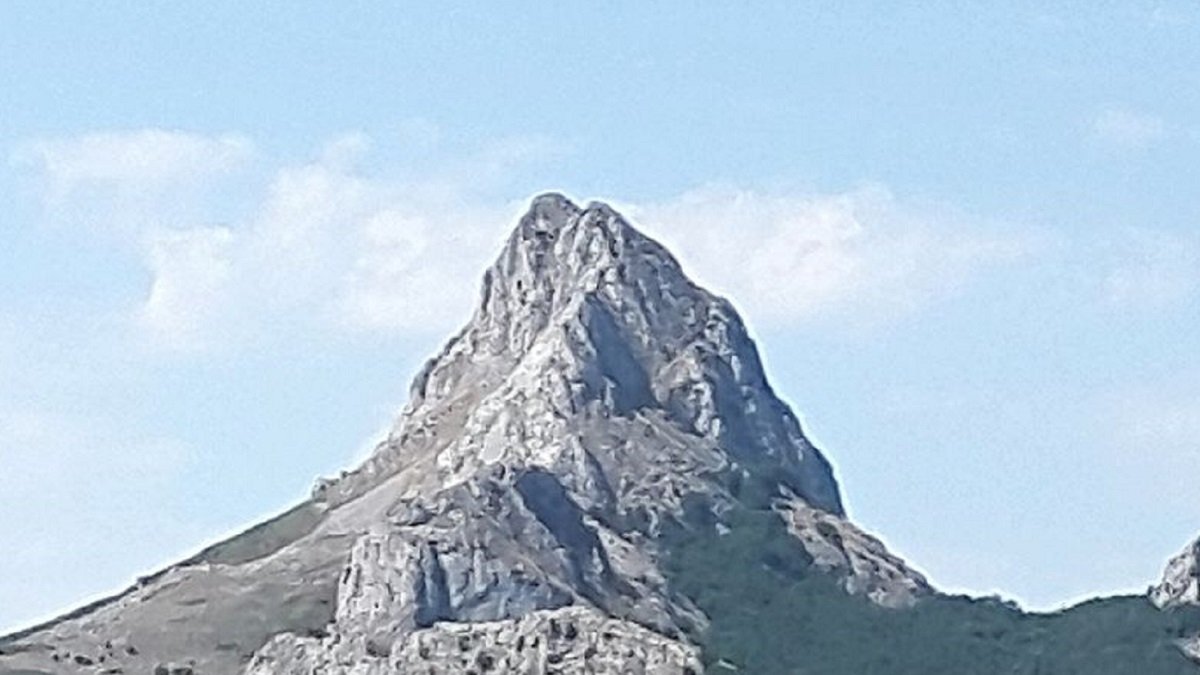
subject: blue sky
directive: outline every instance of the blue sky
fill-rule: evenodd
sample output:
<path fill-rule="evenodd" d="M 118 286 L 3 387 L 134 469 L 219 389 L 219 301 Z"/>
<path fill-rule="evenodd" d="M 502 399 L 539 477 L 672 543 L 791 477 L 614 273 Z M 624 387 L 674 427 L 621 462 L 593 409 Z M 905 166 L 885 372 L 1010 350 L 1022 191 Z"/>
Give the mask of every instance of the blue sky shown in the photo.
<path fill-rule="evenodd" d="M 837 9 L 787 3 L 591 3 L 554 7 L 501 3 L 416 6 L 272 3 L 8 3 L 0 9 L 0 548 L 0 627 L 16 627 L 108 590 L 303 497 L 316 476 L 351 466 L 402 403 L 414 370 L 469 313 L 479 275 L 529 195 L 548 189 L 610 200 L 676 251 L 696 278 L 735 299 L 759 339 L 773 379 L 835 464 L 851 514 L 947 589 L 998 592 L 1044 609 L 1099 591 L 1140 590 L 1200 527 L 1195 476 L 1200 475 L 1200 93 L 1200 10 L 1190 3 L 919 3 L 849 3 Z"/>

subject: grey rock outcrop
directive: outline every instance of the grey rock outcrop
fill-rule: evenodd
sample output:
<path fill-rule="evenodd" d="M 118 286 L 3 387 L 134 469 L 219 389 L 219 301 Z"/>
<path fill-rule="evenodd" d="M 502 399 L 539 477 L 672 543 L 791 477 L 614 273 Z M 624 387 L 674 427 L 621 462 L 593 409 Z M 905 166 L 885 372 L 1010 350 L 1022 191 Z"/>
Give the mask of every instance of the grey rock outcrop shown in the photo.
<path fill-rule="evenodd" d="M 1183 605 L 1200 605 L 1200 538 L 1191 543 L 1181 552 L 1169 560 L 1159 583 L 1151 588 L 1149 595 L 1152 602 L 1161 608 Z"/>
<path fill-rule="evenodd" d="M 669 427 L 699 436 L 727 455 L 769 464 L 783 483 L 818 508 L 842 513 L 840 496 L 827 461 L 805 438 L 795 417 L 769 387 L 755 346 L 730 303 L 693 285 L 667 250 L 629 225 L 607 205 L 593 204 L 582 210 L 559 194 L 536 197 L 496 262 L 485 274 L 480 302 L 471 321 L 415 378 L 409 402 L 391 435 L 364 466 L 325 486 L 322 493 L 329 503 L 342 503 L 371 489 L 418 455 L 434 455 L 443 476 L 462 477 L 486 463 L 573 461 L 558 442 L 581 418 L 631 418 L 653 414 Z M 596 478 L 595 470 L 584 466 L 583 482 Z"/>
<path fill-rule="evenodd" d="M 147 673 L 158 663 L 184 663 L 197 673 L 318 673 L 499 672 L 698 673 L 701 668 L 691 641 L 709 621 L 663 574 L 659 541 L 665 526 L 698 505 L 717 520 L 740 502 L 739 486 L 750 482 L 771 501 L 820 569 L 841 576 L 845 588 L 889 607 L 905 607 L 930 590 L 924 579 L 847 521 L 829 463 L 806 438 L 793 412 L 772 392 L 750 334 L 731 305 L 691 283 L 671 254 L 603 203 L 580 208 L 558 194 L 535 198 L 485 277 L 473 318 L 415 378 L 409 401 L 388 437 L 362 466 L 316 484 L 311 501 L 140 582 L 123 594 L 0 641 L 0 671 L 46 669 L 52 655 L 93 653 L 115 640 L 136 650 L 108 650 L 107 665 Z M 59 659 L 53 672 L 99 672 Z"/>
<path fill-rule="evenodd" d="M 800 499 L 786 501 L 778 509 L 783 513 L 790 531 L 800 542 L 812 557 L 814 565 L 839 577 L 846 592 L 866 596 L 881 606 L 897 608 L 912 606 L 921 597 L 934 592 L 922 574 L 911 568 L 900 558 L 890 553 L 878 539 L 864 532 L 843 517 L 811 507 Z"/>
<path fill-rule="evenodd" d="M 1182 652 L 1195 662 L 1200 663 L 1200 635 L 1196 635 L 1185 639 L 1181 642 L 1179 646 Z"/>
<path fill-rule="evenodd" d="M 418 674 L 503 673 L 542 675 L 548 673 L 592 673 L 599 675 L 694 675 L 703 671 L 696 647 L 665 637 L 630 622 L 614 619 L 592 609 L 571 607 L 531 612 L 518 619 L 471 623 L 444 622 L 409 634 L 384 653 L 365 659 L 355 654 L 353 649 L 329 640 L 277 638 L 260 650 L 247 670 L 248 675 L 265 675 L 277 673 L 326 673 L 347 672 L 347 667 L 356 663 L 354 672 L 369 675 L 392 673 Z"/>
<path fill-rule="evenodd" d="M 1186 606 L 1200 606 L 1200 539 L 1196 539 L 1182 551 L 1168 561 L 1159 583 L 1151 588 L 1149 592 L 1150 601 L 1159 608 L 1165 610 Z M 1179 642 L 1179 647 L 1188 657 L 1200 664 L 1200 634 L 1183 637 Z"/>

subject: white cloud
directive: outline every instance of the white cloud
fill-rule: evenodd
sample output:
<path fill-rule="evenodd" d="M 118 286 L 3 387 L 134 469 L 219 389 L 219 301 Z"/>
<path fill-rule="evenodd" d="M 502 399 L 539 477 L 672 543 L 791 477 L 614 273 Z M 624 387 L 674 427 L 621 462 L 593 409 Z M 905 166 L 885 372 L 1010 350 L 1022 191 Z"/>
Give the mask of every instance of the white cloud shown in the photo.
<path fill-rule="evenodd" d="M 19 146 L 11 159 L 17 164 L 33 168 L 44 182 L 43 195 L 51 220 L 134 233 L 162 216 L 177 214 L 181 202 L 190 202 L 215 178 L 230 174 L 245 166 L 254 155 L 254 145 L 244 137 L 230 134 L 215 136 L 160 129 L 146 129 L 131 131 L 92 133 L 75 137 L 32 141 Z"/>
<path fill-rule="evenodd" d="M 320 164 L 332 166 L 350 166 L 367 155 L 372 146 L 372 139 L 362 132 L 354 132 L 341 135 L 326 143 L 321 153 Z"/>
<path fill-rule="evenodd" d="M 703 188 L 664 202 L 633 208 L 641 221 L 674 249 L 692 272 L 730 296 L 756 320 L 790 323 L 826 316 L 849 317 L 869 324 L 905 314 L 936 298 L 955 292 L 980 268 L 1021 255 L 1027 246 L 1021 238 L 988 234 L 962 216 L 937 207 L 903 202 L 882 187 L 870 187 L 838 194 L 810 195 L 772 194 L 732 188 Z"/>
<path fill-rule="evenodd" d="M 1128 440 L 1139 446 L 1139 452 L 1161 452 L 1173 450 L 1190 455 L 1200 469 L 1200 396 L 1171 396 L 1144 392 L 1139 395 L 1130 395 L 1123 399 L 1118 418 L 1122 432 Z"/>
<path fill-rule="evenodd" d="M 139 131 L 95 133 L 67 139 L 33 141 L 18 151 L 18 158 L 39 162 L 54 187 L 52 194 L 59 195 L 93 184 L 110 185 L 118 189 L 143 189 L 154 190 L 182 182 L 190 182 L 209 175 L 228 171 L 245 161 L 253 153 L 253 146 L 245 137 L 230 135 L 213 137 L 190 133 L 157 129 L 148 129 Z"/>
<path fill-rule="evenodd" d="M 1107 108 L 1097 115 L 1092 122 L 1091 131 L 1093 137 L 1105 144 L 1124 150 L 1140 150 L 1145 149 L 1166 138 L 1169 131 L 1164 121 L 1158 116 L 1125 108 Z"/>
<path fill-rule="evenodd" d="M 1191 298 L 1200 287 L 1200 240 L 1171 232 L 1142 228 L 1128 231 L 1121 237 L 1109 242 L 1109 269 L 1102 283 L 1104 297 L 1111 306 L 1122 309 L 1152 309 L 1172 306 Z"/>
<path fill-rule="evenodd" d="M 181 348 L 201 346 L 205 320 L 218 308 L 230 291 L 229 284 L 232 276 L 234 235 L 227 227 L 210 227 L 184 230 L 166 230 L 153 233 L 147 245 L 147 264 L 153 276 L 149 294 L 140 311 L 140 321 L 161 340 Z"/>
<path fill-rule="evenodd" d="M 229 238 L 221 231 L 204 230 L 168 240 L 187 247 L 174 265 L 161 256 L 150 304 L 164 325 L 192 328 L 198 322 L 221 318 L 207 308 L 219 298 L 225 315 L 262 320 L 272 312 L 300 311 L 346 329 L 401 333 L 445 333 L 466 317 L 476 296 L 479 273 L 489 261 L 520 206 L 506 202 L 475 199 L 450 183 L 428 185 L 374 180 L 346 167 L 321 162 L 280 171 L 256 219 Z M 692 268 L 736 299 L 757 321 L 786 323 L 824 315 L 851 316 L 867 323 L 894 318 L 959 288 L 977 268 L 1020 254 L 1019 241 L 981 234 L 946 212 L 901 203 L 884 189 L 872 188 L 842 194 L 809 196 L 768 195 L 742 190 L 702 189 L 662 203 L 628 207 L 629 215 L 668 240 Z"/>
<path fill-rule="evenodd" d="M 501 224 L 511 219 L 510 209 L 502 207 L 479 207 L 473 210 L 424 214 L 393 210 L 379 212 L 368 219 L 358 234 L 360 246 L 338 301 L 339 309 L 351 325 L 368 330 L 402 331 L 416 327 L 443 327 L 464 319 L 477 293 L 477 277 L 494 250 Z"/>
<path fill-rule="evenodd" d="M 250 216 L 230 227 L 153 228 L 148 232 L 147 265 L 153 275 L 150 293 L 139 315 L 167 347 L 190 349 L 205 347 L 217 340 L 247 338 L 304 320 L 339 329 L 415 333 L 445 333 L 466 316 L 475 294 L 476 277 L 496 248 L 498 237 L 511 216 L 511 206 L 475 198 L 466 186 L 442 176 L 434 180 L 379 179 L 362 172 L 356 162 L 370 148 L 369 138 L 348 135 L 329 144 L 312 163 L 279 168 Z M 525 162 L 529 156 L 500 159 L 490 153 L 488 162 Z"/>
<path fill-rule="evenodd" d="M 104 228 L 129 245 L 139 247 L 151 282 L 135 317 L 161 348 L 192 350 L 254 338 L 298 326 L 393 332 L 446 332 L 465 317 L 475 294 L 476 277 L 494 251 L 514 206 L 489 195 L 525 166 L 564 156 L 571 148 L 548 137 L 526 136 L 499 139 L 447 160 L 435 151 L 441 134 L 432 124 L 418 120 L 401 125 L 394 140 L 425 153 L 419 166 L 393 166 L 386 178 L 362 169 L 374 139 L 356 132 L 332 139 L 308 162 L 282 166 L 235 184 L 224 179 L 249 167 L 255 152 L 252 142 L 237 135 L 212 136 L 152 129 L 25 143 L 13 158 L 33 170 L 43 185 L 48 217 L 59 224 Z M 193 197 L 207 189 L 209 203 Z"/>
<path fill-rule="evenodd" d="M 1161 4 L 1151 7 L 1146 15 L 1150 27 L 1182 28 L 1192 25 L 1197 19 L 1195 8 L 1189 5 L 1167 4 Z"/>
<path fill-rule="evenodd" d="M 487 144 L 466 163 L 466 167 L 471 167 L 473 173 L 492 178 L 502 175 L 514 165 L 550 158 L 561 158 L 574 151 L 571 143 L 543 135 L 534 134 L 503 138 Z"/>
<path fill-rule="evenodd" d="M 466 317 L 476 296 L 480 271 L 489 262 L 521 205 L 493 195 L 515 168 L 564 155 L 570 147 L 541 136 L 501 139 L 457 159 L 421 167 L 420 173 L 380 176 L 364 169 L 373 141 L 361 133 L 332 139 L 310 162 L 277 168 L 241 214 L 216 227 L 204 209 L 150 211 L 135 234 L 152 280 L 136 317 L 162 347 L 191 350 L 299 329 L 445 334 Z M 884 188 L 870 187 L 838 194 L 765 193 L 733 188 L 705 187 L 666 200 L 626 207 L 627 215 L 663 237 L 701 279 L 733 297 L 756 321 L 786 323 L 826 316 L 851 317 L 867 324 L 900 316 L 959 288 L 979 268 L 1021 254 L 1021 240 L 986 233 L 970 220 L 944 207 L 899 200 Z M 136 192 L 138 184 L 183 185 L 235 166 L 252 145 L 235 137 L 208 139 L 150 131 L 58 142 L 57 148 L 74 148 L 79 157 L 66 161 L 66 150 L 46 151 L 43 168 L 53 183 L 71 184 L 94 179 L 112 183 L 105 195 L 70 193 L 72 209 L 102 211 L 117 193 Z M 132 148 L 141 159 L 129 165 L 101 159 Z"/>

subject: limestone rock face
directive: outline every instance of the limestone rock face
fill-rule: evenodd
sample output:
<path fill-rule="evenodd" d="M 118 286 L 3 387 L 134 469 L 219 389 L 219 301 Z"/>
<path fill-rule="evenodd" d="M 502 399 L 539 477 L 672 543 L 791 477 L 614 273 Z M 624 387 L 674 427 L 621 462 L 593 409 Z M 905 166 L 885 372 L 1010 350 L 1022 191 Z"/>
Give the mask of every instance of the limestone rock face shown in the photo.
<path fill-rule="evenodd" d="M 716 520 L 746 499 L 740 486 L 750 485 L 776 507 L 820 569 L 841 576 L 845 588 L 889 607 L 905 607 L 930 590 L 922 577 L 846 520 L 838 488 L 829 465 L 767 382 L 756 347 L 733 306 L 691 283 L 671 254 L 603 203 L 579 207 L 558 194 L 536 197 L 484 279 L 478 306 L 468 324 L 419 373 L 390 435 L 361 467 L 318 483 L 309 502 L 142 581 L 126 592 L 0 641 L 0 675 L 15 672 L 152 672 L 158 664 L 178 664 L 202 675 L 217 673 L 421 673 L 494 672 L 699 673 L 695 640 L 709 619 L 672 587 L 662 570 L 664 526 L 698 507 Z"/>
<path fill-rule="evenodd" d="M 667 250 L 635 229 L 605 204 L 593 204 L 582 210 L 559 194 L 536 197 L 494 265 L 485 273 L 480 302 L 470 323 L 418 374 L 394 432 L 362 468 L 324 486 L 321 497 L 331 503 L 341 503 L 369 490 L 419 456 L 434 456 L 442 477 L 460 478 L 490 462 L 552 464 L 579 459 L 580 443 L 560 443 L 590 419 L 654 417 L 672 429 L 696 436 L 724 456 L 767 464 L 787 486 L 816 507 L 840 514 L 843 507 L 827 461 L 805 438 L 794 415 L 768 385 L 757 350 L 732 305 L 692 284 Z M 584 466 L 594 500 L 606 498 L 596 470 Z"/>
<path fill-rule="evenodd" d="M 1200 664 L 1200 634 L 1186 639 L 1181 642 L 1179 646 L 1183 653 L 1196 662 Z"/>
<path fill-rule="evenodd" d="M 356 674 L 369 675 L 397 673 L 429 675 L 473 673 L 503 673 L 541 675 L 547 673 L 592 673 L 599 675 L 694 675 L 703 671 L 696 647 L 665 637 L 627 621 L 612 619 L 595 610 L 579 607 L 568 608 L 530 612 L 518 619 L 472 623 L 442 623 L 410 633 L 384 653 L 364 660 L 354 655 L 351 648 L 324 640 L 280 637 L 262 648 L 247 669 L 248 675 L 337 673 L 348 672 L 352 663 Z"/>
<path fill-rule="evenodd" d="M 1169 560 L 1159 583 L 1149 589 L 1149 600 L 1160 609 L 1166 610 L 1189 605 L 1200 606 L 1200 538 L 1192 542 L 1181 552 Z M 1200 664 L 1200 634 L 1186 637 L 1179 641 L 1179 648 L 1191 659 Z"/>
<path fill-rule="evenodd" d="M 878 539 L 867 534 L 843 517 L 813 508 L 801 500 L 793 500 L 784 504 L 781 508 L 792 534 L 797 538 L 812 557 L 815 565 L 840 577 L 844 587 L 848 592 L 867 596 L 879 605 L 896 608 L 912 606 L 921 597 L 934 592 L 923 575 L 909 567 L 902 559 L 890 553 Z"/>
<path fill-rule="evenodd" d="M 1190 544 L 1180 553 L 1168 561 L 1161 580 L 1159 584 L 1151 588 L 1150 593 L 1151 602 L 1161 608 L 1183 605 L 1200 605 L 1200 538 Z"/>

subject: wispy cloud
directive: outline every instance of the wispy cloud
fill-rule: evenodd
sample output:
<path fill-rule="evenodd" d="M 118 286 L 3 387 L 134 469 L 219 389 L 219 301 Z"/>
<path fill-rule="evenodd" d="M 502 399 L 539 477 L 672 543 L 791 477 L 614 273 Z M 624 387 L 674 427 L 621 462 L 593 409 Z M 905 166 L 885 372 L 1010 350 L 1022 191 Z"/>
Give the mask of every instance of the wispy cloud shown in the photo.
<path fill-rule="evenodd" d="M 654 231 L 670 242 L 692 269 L 731 296 L 754 317 L 765 322 L 790 323 L 828 316 L 868 323 L 890 320 L 916 310 L 927 303 L 959 291 L 977 271 L 1026 255 L 1031 244 L 1025 237 L 997 233 L 946 207 L 901 200 L 884 187 L 875 186 L 834 194 L 784 194 L 725 187 L 705 187 L 666 201 L 634 208 L 635 213 Z"/>
<path fill-rule="evenodd" d="M 1102 295 L 1108 304 L 1119 309 L 1160 309 L 1173 306 L 1190 299 L 1200 288 L 1200 239 L 1169 231 L 1141 228 L 1127 231 L 1107 243 L 1107 268 L 1102 281 Z"/>
<path fill-rule="evenodd" d="M 1189 3 L 1184 4 L 1174 3 L 1162 3 L 1145 10 L 1145 17 L 1151 27 L 1184 28 L 1196 23 L 1198 16 L 1195 6 Z"/>
<path fill-rule="evenodd" d="M 244 167 L 255 155 L 255 145 L 244 136 L 229 134 L 212 136 L 163 129 L 91 133 L 75 137 L 33 140 L 19 146 L 10 159 L 15 164 L 33 169 L 43 182 L 42 194 L 52 219 L 110 229 L 135 230 L 165 212 L 171 214 L 180 199 L 194 196 L 215 178 L 233 173 Z"/>
<path fill-rule="evenodd" d="M 203 345 L 207 324 L 232 290 L 229 285 L 233 281 L 234 265 L 234 233 L 227 227 L 197 227 L 184 230 L 163 230 L 150 233 L 147 244 L 146 263 L 152 276 L 149 294 L 139 311 L 139 321 L 162 341 L 178 348 L 196 348 Z"/>
<path fill-rule="evenodd" d="M 1169 128 L 1165 121 L 1157 115 L 1127 108 L 1114 107 L 1103 110 L 1092 120 L 1090 132 L 1093 138 L 1105 145 L 1122 150 L 1144 150 L 1168 138 Z"/>
<path fill-rule="evenodd" d="M 1200 469 L 1200 396 L 1149 392 L 1128 395 L 1122 400 L 1117 417 L 1122 435 L 1140 448 L 1139 452 L 1159 453 L 1175 451 L 1189 455 Z"/>
<path fill-rule="evenodd" d="M 255 220 L 240 229 L 199 228 L 156 236 L 149 261 L 156 278 L 142 315 L 161 336 L 174 337 L 176 346 L 201 344 L 203 329 L 236 324 L 241 331 L 273 313 L 301 312 L 345 329 L 400 333 L 445 333 L 465 317 L 476 294 L 476 281 L 522 204 L 470 198 L 467 187 L 442 181 L 436 186 L 375 180 L 349 166 L 322 161 L 279 171 Z M 865 324 L 895 318 L 959 289 L 978 269 L 1022 255 L 1025 243 L 1016 238 L 990 235 L 964 224 L 966 219 L 899 201 L 881 187 L 834 195 L 791 196 L 718 189 L 697 190 L 665 202 L 628 207 L 631 216 L 667 238 L 685 260 L 745 306 L 756 321 L 789 323 L 825 315 L 849 316 Z"/>
<path fill-rule="evenodd" d="M 125 191 L 129 190 L 150 191 L 185 182 L 189 183 L 236 167 L 252 155 L 254 146 L 247 138 L 233 134 L 214 136 L 158 129 L 147 129 L 138 131 L 93 133 L 66 139 L 32 141 L 18 148 L 15 160 L 39 163 L 50 181 L 52 196 L 63 196 L 72 191 L 98 185 Z"/>
<path fill-rule="evenodd" d="M 444 333 L 465 318 L 475 297 L 478 273 L 488 262 L 522 204 L 497 197 L 478 186 L 501 183 L 514 168 L 564 157 L 571 147 L 542 136 L 501 139 L 415 175 L 394 172 L 384 177 L 365 169 L 373 142 L 362 133 L 333 138 L 309 162 L 276 168 L 243 216 L 223 225 L 203 225 L 205 212 L 154 214 L 135 234 L 152 281 L 136 317 L 162 347 L 195 350 L 303 323 L 341 330 L 398 333 Z M 901 200 L 884 187 L 874 186 L 836 194 L 768 193 L 729 187 L 703 187 L 662 201 L 624 206 L 630 216 L 666 239 L 701 277 L 745 306 L 756 321 L 788 323 L 824 316 L 849 317 L 865 325 L 898 317 L 959 289 L 979 270 L 1023 255 L 1027 241 L 1000 234 L 947 207 Z M 135 192 L 144 171 L 163 170 L 159 186 L 197 180 L 234 165 L 250 142 L 178 137 L 146 132 L 127 135 L 134 147 L 157 141 L 192 149 L 141 153 L 167 159 L 139 163 L 137 169 L 83 172 L 104 176 L 113 189 L 101 195 L 68 193 L 73 209 L 102 209 L 115 193 Z M 55 166 L 106 165 L 97 146 L 121 153 L 128 148 L 111 140 L 97 144 L 90 136 L 78 142 L 57 141 L 55 160 L 41 165 L 53 183 L 70 183 Z M 209 156 L 208 168 L 183 170 L 176 158 Z M 85 157 L 68 157 L 71 146 Z"/>
<path fill-rule="evenodd" d="M 254 145 L 236 136 L 209 137 L 152 130 L 29 143 L 20 155 L 45 182 L 47 208 L 53 213 L 119 213 L 117 232 L 130 246 L 138 246 L 152 281 L 135 317 L 159 346 L 189 351 L 246 339 L 296 324 L 339 329 L 414 333 L 445 332 L 466 315 L 475 293 L 475 277 L 492 253 L 515 206 L 485 194 L 522 166 L 562 157 L 570 147 L 543 136 L 503 138 L 451 158 L 379 176 L 363 168 L 374 141 L 363 134 L 348 134 L 329 141 L 311 161 L 281 166 L 255 182 L 264 186 L 248 197 L 246 209 L 221 225 L 202 205 L 178 209 L 179 195 L 243 165 Z M 421 134 L 424 143 L 437 143 L 437 133 L 420 124 L 405 134 Z"/>

